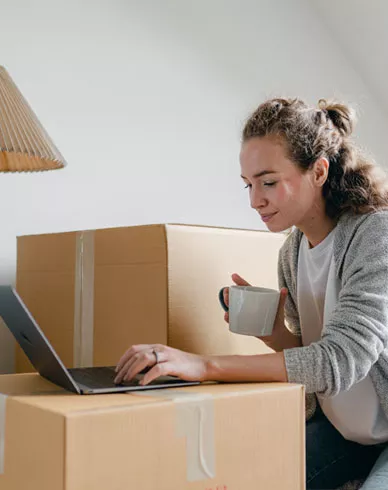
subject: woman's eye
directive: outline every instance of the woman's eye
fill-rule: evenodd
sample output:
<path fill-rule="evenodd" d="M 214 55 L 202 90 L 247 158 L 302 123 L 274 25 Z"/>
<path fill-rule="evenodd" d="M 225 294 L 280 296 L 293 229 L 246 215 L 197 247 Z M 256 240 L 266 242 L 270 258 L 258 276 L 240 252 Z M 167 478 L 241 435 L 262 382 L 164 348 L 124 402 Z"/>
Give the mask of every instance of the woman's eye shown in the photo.
<path fill-rule="evenodd" d="M 273 186 L 277 183 L 275 182 L 264 182 L 263 185 L 269 187 Z"/>
<path fill-rule="evenodd" d="M 246 189 L 246 188 L 250 188 L 251 186 L 251 184 L 247 184 L 243 187 Z"/>

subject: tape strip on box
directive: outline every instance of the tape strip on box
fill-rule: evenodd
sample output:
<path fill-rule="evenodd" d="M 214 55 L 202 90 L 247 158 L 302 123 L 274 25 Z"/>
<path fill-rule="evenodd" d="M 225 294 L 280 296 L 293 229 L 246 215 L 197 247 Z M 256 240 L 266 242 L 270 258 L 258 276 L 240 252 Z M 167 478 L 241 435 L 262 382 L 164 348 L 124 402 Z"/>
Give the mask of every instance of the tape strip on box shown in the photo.
<path fill-rule="evenodd" d="M 180 392 L 161 389 L 163 390 L 152 390 L 145 392 L 131 392 L 130 394 L 138 396 L 143 396 L 158 397 L 173 401 L 175 405 L 176 415 L 176 429 L 177 437 L 186 437 L 187 480 L 190 482 L 214 478 L 215 476 L 215 440 L 214 417 L 214 406 L 213 397 L 207 394 Z"/>
<path fill-rule="evenodd" d="M 74 330 L 73 347 L 73 367 L 89 367 L 93 366 L 93 348 L 94 326 L 94 240 L 95 234 L 94 230 L 78 232 L 76 236 L 76 259 L 75 282 Z"/>

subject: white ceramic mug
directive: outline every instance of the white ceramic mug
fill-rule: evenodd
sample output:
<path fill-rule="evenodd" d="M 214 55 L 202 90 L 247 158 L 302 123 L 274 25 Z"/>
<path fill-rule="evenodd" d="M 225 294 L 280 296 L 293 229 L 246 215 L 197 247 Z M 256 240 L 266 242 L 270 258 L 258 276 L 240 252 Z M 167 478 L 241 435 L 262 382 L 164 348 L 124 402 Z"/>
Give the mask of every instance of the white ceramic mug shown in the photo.
<path fill-rule="evenodd" d="M 274 324 L 279 303 L 280 293 L 276 290 L 267 288 L 248 286 L 230 286 L 229 291 L 229 327 L 232 332 L 245 335 L 249 335 L 258 337 L 271 335 L 273 330 Z"/>

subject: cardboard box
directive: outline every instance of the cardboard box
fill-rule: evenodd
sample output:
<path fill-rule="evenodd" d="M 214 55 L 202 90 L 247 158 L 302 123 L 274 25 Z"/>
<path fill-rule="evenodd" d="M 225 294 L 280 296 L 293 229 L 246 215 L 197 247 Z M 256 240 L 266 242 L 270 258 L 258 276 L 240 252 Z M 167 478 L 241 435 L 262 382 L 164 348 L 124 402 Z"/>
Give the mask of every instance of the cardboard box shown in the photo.
<path fill-rule="evenodd" d="M 67 367 L 114 365 L 129 346 L 139 343 L 161 343 L 192 352 L 204 354 L 251 354 L 269 351 L 262 342 L 250 337 L 230 333 L 218 301 L 218 291 L 223 286 L 231 284 L 230 273 L 237 272 L 253 284 L 277 289 L 277 255 L 286 235 L 266 232 L 179 225 L 150 225 L 19 237 L 17 244 L 17 290 Z M 16 372 L 26 372 L 33 370 L 23 353 L 17 346 L 16 359 Z"/>
<path fill-rule="evenodd" d="M 207 385 L 168 390 L 149 391 L 138 394 L 79 396 L 62 391 L 36 374 L 0 375 L 0 445 L 4 450 L 0 455 L 0 490 L 186 490 L 304 490 L 305 469 L 304 464 L 304 391 L 301 385 L 273 383 L 263 384 L 231 384 Z"/>

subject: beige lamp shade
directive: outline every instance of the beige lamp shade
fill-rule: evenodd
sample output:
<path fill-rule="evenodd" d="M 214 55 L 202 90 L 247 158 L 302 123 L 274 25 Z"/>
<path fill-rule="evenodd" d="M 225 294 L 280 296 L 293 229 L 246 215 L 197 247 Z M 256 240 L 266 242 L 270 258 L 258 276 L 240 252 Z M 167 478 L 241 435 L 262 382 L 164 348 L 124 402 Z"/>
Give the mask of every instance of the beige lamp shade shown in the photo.
<path fill-rule="evenodd" d="M 0 172 L 40 171 L 58 169 L 63 167 L 67 164 L 50 138 L 32 110 L 14 83 L 4 67 L 0 66 Z"/>

